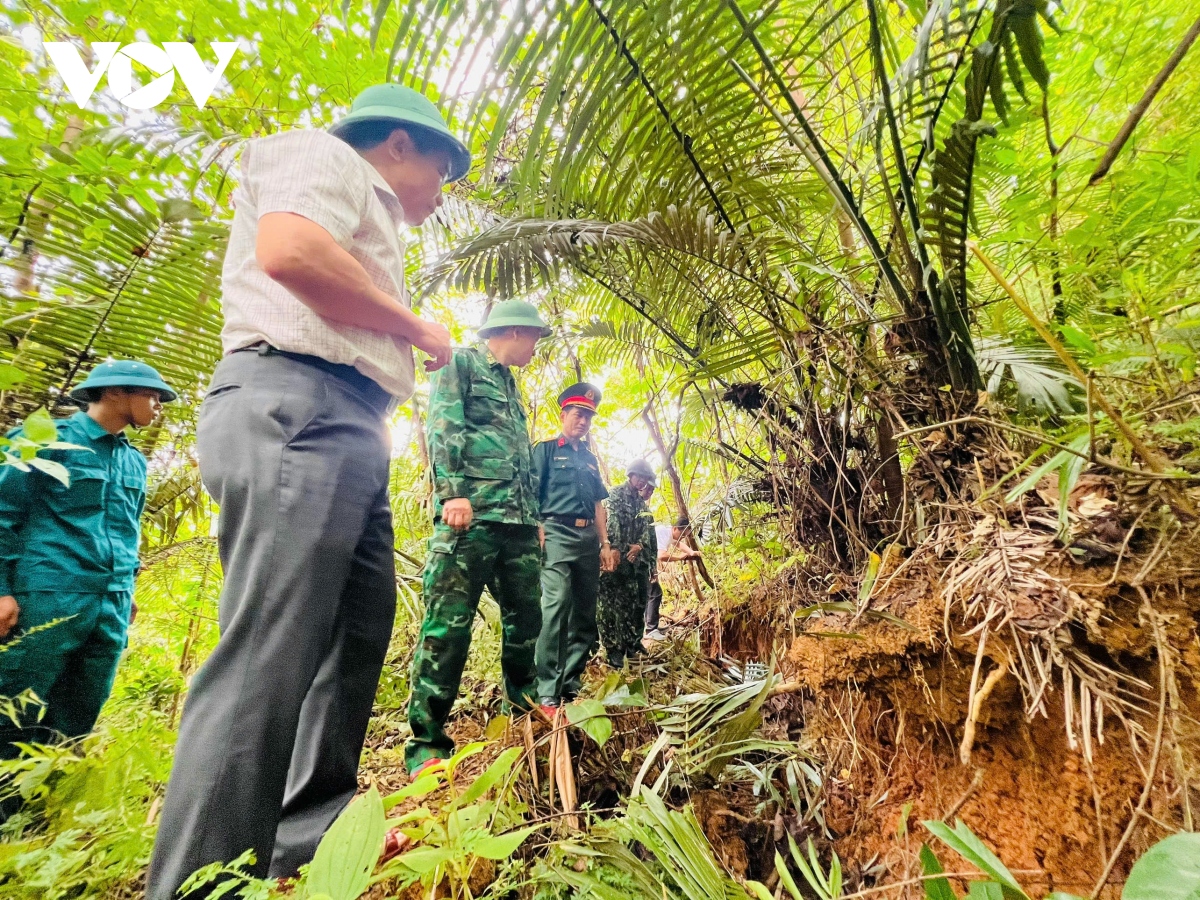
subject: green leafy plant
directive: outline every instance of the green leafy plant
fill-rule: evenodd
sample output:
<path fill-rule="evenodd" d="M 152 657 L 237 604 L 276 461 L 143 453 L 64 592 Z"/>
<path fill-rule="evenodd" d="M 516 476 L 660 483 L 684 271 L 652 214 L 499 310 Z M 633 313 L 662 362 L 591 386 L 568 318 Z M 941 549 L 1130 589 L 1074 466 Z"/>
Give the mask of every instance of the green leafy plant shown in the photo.
<path fill-rule="evenodd" d="M 960 819 L 952 829 L 941 821 L 924 821 L 924 826 L 940 840 L 989 877 L 971 881 L 966 897 L 972 900 L 1031 900 L 1004 864 Z M 955 900 L 955 895 L 936 856 L 927 845 L 923 845 L 920 855 L 924 874 L 931 877 L 925 882 L 926 900 Z M 1082 900 L 1075 895 L 1057 891 L 1045 896 L 1044 900 Z"/>
<path fill-rule="evenodd" d="M 402 885 L 419 881 L 422 887 L 431 891 L 443 884 L 453 898 L 471 898 L 471 882 L 482 860 L 498 861 L 508 859 L 539 826 L 520 827 L 523 808 L 511 798 L 509 777 L 524 749 L 516 747 L 505 750 L 475 779 L 464 785 L 458 771 L 463 762 L 483 750 L 485 743 L 471 743 L 456 753 L 445 765 L 424 774 L 409 786 L 388 796 L 382 803 L 388 809 L 408 799 L 432 797 L 437 794 L 437 801 L 386 822 L 393 827 L 401 827 L 415 847 L 390 861 L 372 878 L 372 882 L 397 878 Z"/>
<path fill-rule="evenodd" d="M 788 838 L 790 854 L 794 864 L 819 900 L 836 900 L 843 896 L 843 877 L 841 863 L 836 853 L 832 853 L 828 873 L 822 866 L 811 838 L 807 841 L 807 859 L 800 851 L 794 839 L 789 833 Z M 794 900 L 806 900 L 781 854 L 776 850 L 775 865 L 780 881 Z M 760 900 L 771 900 L 772 895 L 763 885 L 756 882 L 749 882 L 748 886 Z"/>
<path fill-rule="evenodd" d="M 14 467 L 24 472 L 38 470 L 54 478 L 65 486 L 70 484 L 69 470 L 59 462 L 37 456 L 41 451 L 49 449 L 77 450 L 91 452 L 88 448 L 58 440 L 57 424 L 45 408 L 39 408 L 25 419 L 20 433 L 13 436 L 0 436 L 0 464 Z"/>
<path fill-rule="evenodd" d="M 661 900 L 666 897 L 682 900 L 745 900 L 746 892 L 721 866 L 690 807 L 672 811 L 655 793 L 644 787 L 628 803 L 622 816 L 598 822 L 578 840 L 560 842 L 535 873 L 535 882 L 567 885 L 580 896 L 595 896 L 603 900 Z"/>
<path fill-rule="evenodd" d="M 1122 900 L 1200 900 L 1200 832 L 1183 832 L 1166 837 L 1148 850 L 1133 866 L 1122 892 Z"/>

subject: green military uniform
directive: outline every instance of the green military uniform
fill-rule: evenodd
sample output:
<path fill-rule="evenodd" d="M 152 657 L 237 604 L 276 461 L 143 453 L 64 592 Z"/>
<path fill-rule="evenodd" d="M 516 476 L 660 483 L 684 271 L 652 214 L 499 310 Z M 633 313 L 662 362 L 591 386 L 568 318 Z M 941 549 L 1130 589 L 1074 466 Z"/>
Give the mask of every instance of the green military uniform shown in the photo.
<path fill-rule="evenodd" d="M 450 364 L 433 375 L 428 420 L 428 440 L 435 487 L 435 528 L 429 543 L 423 579 L 426 612 L 414 656 L 408 716 L 413 735 L 404 751 L 410 772 L 428 760 L 449 758 L 455 746 L 443 728 L 456 699 L 470 644 L 472 625 L 483 588 L 487 586 L 500 607 L 503 631 L 502 666 L 506 701 L 524 709 L 536 701 L 535 648 L 541 625 L 537 487 L 527 418 L 511 368 L 497 361 L 485 345 L 456 351 Z M 474 514 L 466 532 L 457 531 L 440 521 L 444 502 L 454 498 L 468 498 Z M 529 304 L 513 301 L 493 309 L 481 336 L 503 327 L 501 313 L 526 306 L 534 321 L 517 321 L 518 325 L 542 324 Z"/>
<path fill-rule="evenodd" d="M 583 441 L 577 449 L 562 435 L 555 439 L 538 443 L 534 449 L 534 464 L 539 480 L 539 507 L 546 538 L 542 574 L 542 628 L 537 647 L 538 691 L 541 702 L 555 705 L 578 694 L 585 665 L 597 648 L 596 599 L 600 568 L 601 540 L 594 521 L 596 503 L 608 497 L 595 456 Z M 600 391 L 588 383 L 578 383 L 559 395 L 559 407 L 577 405 L 596 410 L 601 398 Z"/>
<path fill-rule="evenodd" d="M 609 665 L 619 669 L 626 659 L 644 652 L 641 643 L 644 627 L 645 607 L 648 596 L 649 567 L 646 561 L 653 557 L 655 540 L 652 518 L 647 506 L 631 483 L 626 481 L 612 490 L 607 501 L 609 540 L 621 558 L 616 569 L 600 575 L 597 609 L 597 624 Z M 631 564 L 626 557 L 633 544 L 642 546 L 637 561 Z"/>
<path fill-rule="evenodd" d="M 14 697 L 29 689 L 47 706 L 39 725 L 34 708 L 18 727 L 0 728 L 0 756 L 13 754 L 12 740 L 44 742 L 57 734 L 74 738 L 89 733 L 110 693 L 129 627 L 147 475 L 147 462 L 122 433 L 112 434 L 83 411 L 57 423 L 60 441 L 83 448 L 43 450 L 38 456 L 64 466 L 70 478 L 67 486 L 37 468 L 24 471 L 11 465 L 0 468 L 0 596 L 14 596 L 19 607 L 18 624 L 0 655 L 0 696 Z M 150 366 L 128 361 L 104 362 L 70 395 L 81 402 L 92 391 L 111 386 L 155 388 L 168 400 L 176 396 Z"/>

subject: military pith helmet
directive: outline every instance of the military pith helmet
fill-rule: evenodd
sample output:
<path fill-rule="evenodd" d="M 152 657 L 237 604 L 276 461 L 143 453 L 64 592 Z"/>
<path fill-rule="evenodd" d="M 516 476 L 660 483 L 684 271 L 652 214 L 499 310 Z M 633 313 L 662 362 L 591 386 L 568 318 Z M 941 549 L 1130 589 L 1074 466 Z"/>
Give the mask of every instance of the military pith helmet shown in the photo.
<path fill-rule="evenodd" d="M 653 469 L 646 460 L 639 458 L 630 462 L 626 470 L 627 475 L 635 475 L 644 479 L 652 485 L 656 485 L 656 475 Z"/>
<path fill-rule="evenodd" d="M 176 392 L 167 384 L 153 367 L 141 362 L 130 360 L 117 360 L 101 363 L 92 370 L 84 381 L 69 392 L 69 397 L 79 403 L 91 402 L 94 398 L 94 393 L 105 387 L 148 388 L 157 390 L 163 402 L 174 401 L 177 396 Z"/>
<path fill-rule="evenodd" d="M 450 181 L 458 181 L 470 171 L 471 155 L 465 144 L 451 132 L 437 107 L 422 94 L 411 88 L 399 84 L 387 83 L 365 88 L 353 101 L 350 112 L 328 130 L 336 136 L 348 125 L 365 120 L 389 120 L 401 124 L 414 125 L 441 138 L 451 157 Z"/>
<path fill-rule="evenodd" d="M 509 326 L 540 328 L 540 337 L 544 338 L 552 335 L 552 330 L 541 318 L 535 306 L 525 301 L 513 299 L 501 302 L 492 307 L 484 323 L 478 330 L 480 337 L 487 338 Z"/>
<path fill-rule="evenodd" d="M 565 410 L 568 406 L 578 406 L 596 412 L 602 398 L 602 392 L 594 385 L 584 382 L 580 382 L 570 386 L 559 395 L 558 400 L 561 409 Z"/>

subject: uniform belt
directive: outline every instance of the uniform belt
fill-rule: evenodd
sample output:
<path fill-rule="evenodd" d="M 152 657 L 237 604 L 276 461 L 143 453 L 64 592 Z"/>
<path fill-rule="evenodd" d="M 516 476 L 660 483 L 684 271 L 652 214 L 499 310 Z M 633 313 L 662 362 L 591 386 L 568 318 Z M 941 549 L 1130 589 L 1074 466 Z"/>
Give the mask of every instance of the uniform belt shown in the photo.
<path fill-rule="evenodd" d="M 393 399 L 390 394 L 375 381 L 350 365 L 338 364 L 317 356 L 280 350 L 265 342 L 261 341 L 238 349 L 231 352 L 256 352 L 264 356 L 279 356 L 314 367 L 338 378 L 357 390 L 371 405 L 385 412 L 389 411 Z"/>
<path fill-rule="evenodd" d="M 588 527 L 593 523 L 594 519 L 590 518 L 580 518 L 567 515 L 549 514 L 544 516 L 545 520 L 555 522 L 569 527 L 582 528 Z"/>

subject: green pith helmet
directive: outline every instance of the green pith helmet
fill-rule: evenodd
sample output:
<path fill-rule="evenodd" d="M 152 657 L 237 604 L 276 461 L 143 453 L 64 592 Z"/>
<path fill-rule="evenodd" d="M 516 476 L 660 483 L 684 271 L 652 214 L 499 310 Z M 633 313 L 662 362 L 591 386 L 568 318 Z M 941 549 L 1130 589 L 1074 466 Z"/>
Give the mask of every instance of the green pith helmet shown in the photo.
<path fill-rule="evenodd" d="M 387 120 L 414 125 L 433 133 L 444 140 L 451 157 L 450 181 L 458 181 L 470 171 L 471 155 L 465 144 L 449 130 L 443 117 L 434 104 L 418 91 L 399 84 L 388 83 L 372 86 L 362 91 L 353 101 L 350 112 L 328 130 L 336 136 L 348 125 L 365 120 Z"/>
<path fill-rule="evenodd" d="M 131 360 L 114 360 L 99 364 L 92 370 L 84 381 L 69 392 L 70 399 L 80 403 L 88 403 L 94 399 L 92 392 L 107 387 L 150 388 L 158 391 L 163 402 L 176 400 L 177 395 L 154 368 L 144 363 Z"/>
<path fill-rule="evenodd" d="M 654 470 L 644 459 L 639 458 L 630 462 L 626 470 L 626 475 L 636 475 L 646 480 L 652 485 L 656 485 L 656 476 Z"/>
<path fill-rule="evenodd" d="M 492 307 L 485 321 L 477 331 L 480 336 L 486 338 L 494 333 L 512 326 L 540 328 L 540 337 L 544 338 L 552 335 L 552 330 L 541 318 L 536 308 L 528 302 L 514 299 L 501 302 Z"/>

